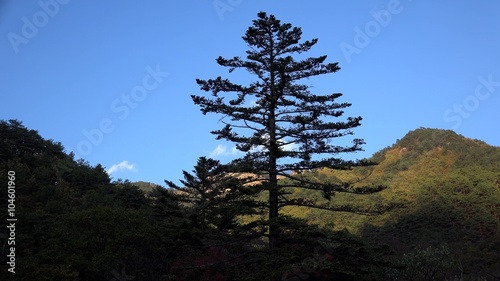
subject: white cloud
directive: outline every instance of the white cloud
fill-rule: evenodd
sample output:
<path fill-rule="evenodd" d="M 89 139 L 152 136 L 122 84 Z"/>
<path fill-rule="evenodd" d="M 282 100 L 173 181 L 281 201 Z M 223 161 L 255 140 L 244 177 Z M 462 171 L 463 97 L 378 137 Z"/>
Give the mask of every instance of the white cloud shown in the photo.
<path fill-rule="evenodd" d="M 279 148 L 285 151 L 296 151 L 298 150 L 300 146 L 296 142 L 292 142 L 287 144 L 283 144 L 286 142 L 283 140 L 279 140 L 278 142 Z M 259 145 L 252 148 L 252 151 L 262 151 L 264 147 Z M 262 137 L 263 141 L 267 143 L 269 139 L 269 135 L 268 134 L 264 134 Z"/>
<path fill-rule="evenodd" d="M 218 145 L 210 154 L 210 157 L 216 157 L 214 156 L 225 155 L 223 154 L 227 153 L 227 149 L 226 146 L 222 145 Z"/>
<path fill-rule="evenodd" d="M 112 165 L 107 171 L 107 173 L 111 175 L 113 173 L 118 172 L 116 171 L 126 170 L 134 172 L 137 172 L 136 166 L 133 164 L 132 164 L 125 160 L 118 164 Z"/>
<path fill-rule="evenodd" d="M 209 155 L 209 157 L 226 156 L 233 156 L 238 154 L 242 152 L 240 151 L 234 146 L 230 149 L 228 149 L 228 147 L 224 145 L 218 145 Z"/>
<path fill-rule="evenodd" d="M 284 151 L 297 151 L 299 147 L 300 146 L 296 143 L 288 143 L 290 144 L 282 145 L 279 147 Z"/>
<path fill-rule="evenodd" d="M 234 146 L 231 150 L 231 155 L 235 155 L 241 152 L 242 151 L 240 151 Z"/>
<path fill-rule="evenodd" d="M 215 149 L 210 152 L 209 157 L 214 158 L 216 158 L 222 156 L 235 156 L 243 154 L 243 153 L 234 146 L 231 148 L 229 148 L 225 145 L 218 145 Z M 294 143 L 290 143 L 285 145 L 280 145 L 280 148 L 285 151 L 294 151 L 298 150 L 299 146 L 298 144 Z M 260 145 L 259 146 L 255 146 L 249 151 L 253 152 L 257 152 L 262 151 L 264 147 Z"/>

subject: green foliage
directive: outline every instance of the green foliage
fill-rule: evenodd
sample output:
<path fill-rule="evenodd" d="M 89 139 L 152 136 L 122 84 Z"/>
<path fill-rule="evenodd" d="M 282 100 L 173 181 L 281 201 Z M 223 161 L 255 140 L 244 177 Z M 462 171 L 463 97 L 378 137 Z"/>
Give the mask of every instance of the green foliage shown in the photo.
<path fill-rule="evenodd" d="M 381 261 L 381 251 L 366 246 L 358 239 L 346 232 L 334 232 L 328 229 L 308 224 L 303 220 L 288 216 L 281 216 L 272 220 L 259 219 L 263 202 L 256 195 L 260 194 L 255 176 L 227 173 L 225 165 L 221 165 L 218 161 L 201 157 L 192 173 L 184 172 L 184 180 L 180 180 L 184 186 L 179 186 L 167 180 L 172 192 L 166 192 L 165 196 L 171 198 L 170 204 L 176 202 L 183 206 L 183 212 L 176 215 L 185 220 L 181 231 L 185 237 L 190 237 L 193 241 L 189 246 L 178 250 L 191 258 L 181 260 L 180 264 L 173 265 L 172 277 L 176 280 L 295 280 L 293 276 L 306 276 L 315 280 L 372 280 L 387 264 Z M 274 225 L 279 227 L 280 245 L 279 251 L 270 252 L 267 246 L 268 233 L 266 229 Z"/>
<path fill-rule="evenodd" d="M 445 280 L 453 280 L 449 278 L 461 277 L 459 276 L 453 276 L 452 272 L 455 266 L 450 250 L 445 245 L 438 248 L 431 247 L 423 248 L 417 248 L 407 254 L 404 254 L 399 263 L 402 267 L 402 269 L 396 270 L 393 271 L 393 280 L 418 281 Z"/>
<path fill-rule="evenodd" d="M 262 202 L 257 201 L 253 195 L 257 194 L 261 191 L 256 186 L 248 186 L 245 184 L 253 179 L 240 178 L 236 175 L 227 173 L 227 168 L 218 161 L 200 156 L 192 174 L 184 171 L 184 180 L 181 180 L 183 187 L 178 186 L 170 181 L 166 181 L 167 185 L 171 188 L 176 190 L 175 194 L 178 201 L 185 204 L 186 216 L 190 218 L 195 227 L 208 228 L 212 228 L 223 232 L 230 231 L 234 231 L 238 224 L 239 217 L 245 215 L 256 215 L 261 214 L 261 210 L 263 206 Z M 243 224 L 243 228 L 252 227 Z"/>
<path fill-rule="evenodd" d="M 437 249 L 446 244 L 450 252 L 450 258 L 454 263 L 453 271 L 437 273 L 446 275 L 450 278 L 461 274 L 467 280 L 499 278 L 500 256 L 496 250 L 500 245 L 500 190 L 499 185 L 500 149 L 475 140 L 467 139 L 449 131 L 422 128 L 411 132 L 395 144 L 375 154 L 374 158 L 380 163 L 371 170 L 369 177 L 365 180 L 367 184 L 384 185 L 388 188 L 378 193 L 355 199 L 363 207 L 391 204 L 402 207 L 393 209 L 379 216 L 369 216 L 361 217 L 346 213 L 332 215 L 326 211 L 303 212 L 303 217 L 314 223 L 329 224 L 335 229 L 347 229 L 363 238 L 368 243 L 389 245 L 396 252 L 393 260 L 402 259 L 404 254 L 410 253 L 412 248 L 426 249 L 430 247 Z M 344 181 L 363 177 L 367 171 L 354 170 L 347 171 L 319 170 L 303 175 L 325 181 Z M 336 194 L 334 203 L 342 205 L 354 201 L 353 197 Z M 289 208 L 286 212 L 300 214 L 299 209 Z M 318 196 L 311 193 L 301 193 L 300 196 Z M 480 155 L 480 159 L 472 155 Z M 461 269 L 457 269 L 459 263 Z"/>
<path fill-rule="evenodd" d="M 152 204 L 137 187 L 126 181 L 111 182 L 102 165 L 92 166 L 82 160 L 75 161 L 72 155 L 65 154 L 61 145 L 41 138 L 36 131 L 26 129 L 19 121 L 12 120 L 8 122 L 0 121 L 0 173 L 7 176 L 7 171 L 16 171 L 16 217 L 19 221 L 16 225 L 16 280 L 108 280 L 133 276 L 138 280 L 157 280 L 168 273 L 168 265 L 176 255 L 163 245 L 176 244 L 168 237 L 163 237 L 158 223 L 154 220 Z M 0 280 L 9 280 L 12 276 L 7 272 L 6 261 L 6 247 L 2 247 Z M 0 227 L 6 230 L 7 212 L 0 212 Z M 7 192 L 2 192 L 0 196 L 2 209 L 6 210 Z M 6 245 L 6 236 L 0 234 L 1 245 Z"/>
<path fill-rule="evenodd" d="M 187 258 L 174 265 L 173 275 L 176 280 L 214 280 L 222 277 L 220 272 L 224 272 L 224 278 L 236 277 L 244 265 L 250 262 L 254 250 L 251 245 L 259 240 L 265 232 L 264 227 L 258 221 L 252 220 L 245 222 L 240 217 L 261 214 L 261 203 L 253 195 L 259 192 L 255 187 L 246 185 L 251 179 L 233 174 L 228 174 L 226 166 L 215 160 L 208 158 L 200 157 L 192 173 L 184 171 L 184 179 L 180 182 L 185 186 L 179 186 L 170 181 L 165 181 L 171 189 L 163 195 L 166 204 L 179 204 L 182 208 L 182 212 L 176 215 L 179 221 L 178 230 L 182 231 L 184 240 L 188 236 L 191 243 L 180 250 Z M 245 255 L 246 259 L 242 260 Z"/>
<path fill-rule="evenodd" d="M 111 278 L 113 270 L 120 270 L 126 267 L 126 272 L 140 275 L 142 279 L 147 277 L 145 269 L 149 261 L 147 255 L 154 253 L 158 245 L 158 237 L 155 233 L 153 225 L 146 219 L 148 214 L 132 209 L 101 206 L 69 214 L 61 217 L 51 225 L 51 234 L 44 251 L 38 254 L 40 262 L 54 265 L 67 266 L 77 272 L 80 280 L 105 280 Z"/>

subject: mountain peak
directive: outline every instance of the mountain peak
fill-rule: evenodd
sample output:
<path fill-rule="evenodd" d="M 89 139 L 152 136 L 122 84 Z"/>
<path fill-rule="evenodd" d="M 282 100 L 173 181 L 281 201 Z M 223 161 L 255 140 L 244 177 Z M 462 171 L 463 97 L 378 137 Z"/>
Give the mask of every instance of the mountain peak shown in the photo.
<path fill-rule="evenodd" d="M 451 130 L 420 127 L 407 133 L 402 139 L 398 139 L 392 146 L 387 147 L 373 155 L 372 160 L 376 162 L 382 162 L 386 157 L 386 152 L 398 153 L 399 157 L 404 158 L 408 161 L 415 159 L 424 154 L 431 151 L 437 150 L 445 154 L 453 153 L 456 157 L 455 167 L 461 167 L 473 165 L 479 165 L 485 167 L 492 167 L 498 163 L 500 158 L 500 148 L 492 146 L 480 140 L 472 139 L 462 136 Z"/>
<path fill-rule="evenodd" d="M 469 142 L 471 141 L 478 145 L 488 145 L 484 142 L 479 140 L 474 140 L 470 139 L 458 134 L 452 130 L 448 130 L 432 128 L 427 128 L 421 127 L 417 129 L 409 132 L 400 140 L 397 140 L 395 145 L 401 147 L 406 147 L 411 150 L 411 148 L 418 148 L 427 150 L 436 148 L 437 147 L 444 147 L 456 142 Z"/>

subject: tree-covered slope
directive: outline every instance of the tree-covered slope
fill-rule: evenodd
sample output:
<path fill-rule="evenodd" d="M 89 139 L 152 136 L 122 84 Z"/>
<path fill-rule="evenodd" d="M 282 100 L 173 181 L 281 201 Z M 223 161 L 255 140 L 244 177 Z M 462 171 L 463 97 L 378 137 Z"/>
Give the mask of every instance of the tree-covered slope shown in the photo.
<path fill-rule="evenodd" d="M 113 183 L 101 165 L 92 166 L 65 153 L 61 143 L 43 139 L 35 130 L 30 130 L 17 120 L 0 121 L 0 174 L 4 175 L 4 186 L 10 181 L 15 182 L 15 197 L 11 198 L 5 188 L 0 194 L 1 209 L 7 210 L 8 198 L 15 203 L 15 235 L 7 232 L 8 212 L 0 212 L 0 243 L 2 247 L 0 258 L 0 280 L 180 280 L 294 280 L 295 276 L 309 276 L 318 280 L 368 280 L 384 263 L 357 238 L 347 233 L 336 233 L 287 217 L 282 250 L 278 255 L 269 255 L 265 246 L 266 229 L 259 230 L 253 224 L 243 225 L 235 219 L 241 214 L 252 214 L 256 212 L 250 192 L 228 192 L 220 178 L 200 168 L 201 179 L 189 177 L 197 190 L 199 181 L 214 181 L 214 186 L 221 186 L 222 197 L 207 190 L 201 200 L 189 200 L 190 193 L 178 192 L 145 183 L 139 183 L 139 187 L 128 181 L 117 180 Z M 240 180 L 227 178 L 230 184 Z M 149 191 L 146 197 L 141 186 Z M 330 260 L 333 252 L 336 260 Z"/>
<path fill-rule="evenodd" d="M 423 256 L 423 249 L 434 249 L 446 248 L 446 259 L 450 264 L 440 270 L 441 274 L 468 276 L 472 280 L 479 278 L 500 278 L 500 202 L 500 148 L 491 146 L 481 141 L 469 139 L 447 130 L 421 128 L 410 132 L 394 144 L 376 153 L 371 160 L 380 163 L 369 170 L 365 168 L 348 171 L 323 170 L 311 172 L 308 176 L 319 178 L 325 181 L 347 180 L 353 182 L 360 180 L 364 184 L 379 184 L 387 186 L 385 190 L 356 201 L 349 195 L 338 194 L 331 200 L 331 204 L 358 204 L 364 206 L 371 206 L 393 204 L 395 207 L 379 216 L 362 216 L 345 213 L 341 214 L 294 208 L 287 209 L 289 213 L 307 218 L 312 223 L 329 224 L 338 229 L 346 228 L 372 242 L 391 246 L 401 258 L 403 253 L 410 255 L 414 254 L 421 259 L 430 259 Z M 445 255 L 436 250 L 433 255 Z"/>
<path fill-rule="evenodd" d="M 468 139 L 451 131 L 419 128 L 373 156 L 378 165 L 339 171 L 324 169 L 303 173 L 304 177 L 331 183 L 351 182 L 354 189 L 363 186 L 387 186 L 381 192 L 364 195 L 332 192 L 330 202 L 323 198 L 321 193 L 295 189 L 296 197 L 316 199 L 332 205 L 335 209 L 350 208 L 348 212 L 334 212 L 296 207 L 283 208 L 285 230 L 283 243 L 287 243 L 278 256 L 269 256 L 265 250 L 266 228 L 256 233 L 252 221 L 240 220 L 243 214 L 252 214 L 256 209 L 242 207 L 246 201 L 259 205 L 259 197 L 254 202 L 250 193 L 231 193 L 218 179 L 214 184 L 221 187 L 224 196 L 209 196 L 200 205 L 185 201 L 183 195 L 148 183 L 112 182 L 102 166 L 92 166 L 65 153 L 61 144 L 41 137 L 36 131 L 27 129 L 18 120 L 0 121 L 0 174 L 9 176 L 9 171 L 15 171 L 15 245 L 8 244 L 10 233 L 0 232 L 2 248 L 0 280 L 10 280 L 7 262 L 10 246 L 15 246 L 17 280 L 181 280 L 294 280 L 299 277 L 306 280 L 339 280 L 499 280 L 500 216 L 500 148 L 490 146 L 480 141 Z M 218 178 L 200 169 L 202 178 L 187 176 L 195 183 L 213 181 Z M 356 210 L 377 210 L 390 207 L 385 213 L 367 216 L 356 214 Z M 7 210 L 9 192 L 1 192 L 1 208 Z M 0 228 L 6 229 L 8 212 L 0 212 Z M 385 262 L 387 252 L 385 244 L 395 252 L 389 259 L 395 267 Z M 286 183 L 286 178 L 280 178 L 280 184 Z M 326 226 L 319 229 L 315 224 Z"/>
<path fill-rule="evenodd" d="M 125 280 L 125 275 L 133 276 L 138 280 L 152 280 L 165 272 L 164 265 L 170 261 L 164 257 L 167 253 L 163 245 L 165 241 L 156 229 L 151 216 L 152 211 L 148 205 L 148 200 L 141 190 L 126 181 L 112 183 L 102 165 L 92 166 L 82 160 L 75 160 L 72 155 L 65 154 L 61 144 L 50 140 L 45 140 L 34 130 L 27 129 L 21 122 L 14 120 L 0 121 L 0 174 L 4 188 L 0 193 L 0 242 L 2 246 L 0 261 L 0 280 Z M 7 192 L 7 180 L 12 181 L 15 192 Z M 6 232 L 6 224 L 11 225 L 15 224 L 15 230 Z M 8 204 L 11 204 L 13 216 L 8 217 Z M 6 221 L 15 217 L 16 221 Z M 13 175 L 9 180 L 6 175 Z"/>

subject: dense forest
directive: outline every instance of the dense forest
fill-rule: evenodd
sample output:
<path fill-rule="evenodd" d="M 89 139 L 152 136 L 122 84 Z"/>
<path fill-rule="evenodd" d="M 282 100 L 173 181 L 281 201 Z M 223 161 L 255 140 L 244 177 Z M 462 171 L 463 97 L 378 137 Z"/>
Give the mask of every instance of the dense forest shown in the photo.
<path fill-rule="evenodd" d="M 0 172 L 4 188 L 0 194 L 0 241 L 2 245 L 0 280 L 213 280 L 218 281 L 241 280 L 500 280 L 500 149 L 478 140 L 471 140 L 447 130 L 418 128 L 368 159 L 345 160 L 344 154 L 361 151 L 364 140 L 352 137 L 354 129 L 361 125 L 362 117 L 344 117 L 344 110 L 352 105 L 341 101 L 342 93 L 314 94 L 302 81 L 318 75 L 333 74 L 341 69 L 337 63 L 326 63 L 327 56 L 295 59 L 312 48 L 318 40 L 301 41 L 302 30 L 261 11 L 243 37 L 249 48 L 245 60 L 238 56 L 228 59 L 220 57 L 215 61 L 230 72 L 244 70 L 256 78 L 250 85 L 241 85 L 221 77 L 195 81 L 209 96 L 190 96 L 203 114 L 220 114 L 222 128 L 210 132 L 217 137 L 231 142 L 245 155 L 227 163 L 201 156 L 191 171 L 184 171 L 179 185 L 172 179 L 165 179 L 165 186 L 122 180 L 112 181 L 102 165 L 93 166 L 71 153 L 66 154 L 61 143 L 43 138 L 35 130 L 27 128 L 18 120 L 0 120 Z"/>
<path fill-rule="evenodd" d="M 397 206 L 379 215 L 366 215 L 290 206 L 283 211 L 287 216 L 286 248 L 276 257 L 265 252 L 265 237 L 251 229 L 261 215 L 257 209 L 253 215 L 242 206 L 251 206 L 261 199 L 250 194 L 221 196 L 217 188 L 205 204 L 199 199 L 189 198 L 179 191 L 143 182 L 111 181 L 101 165 L 93 166 L 64 153 L 62 144 L 41 138 L 36 131 L 27 129 L 18 120 L 0 122 L 0 173 L 5 175 L 3 182 L 6 187 L 8 171 L 15 171 L 16 191 L 16 280 L 497 280 L 500 276 L 500 175 L 500 148 L 460 136 L 451 131 L 421 128 L 409 133 L 395 144 L 378 152 L 372 157 L 381 163 L 371 168 L 363 167 L 349 171 L 320 170 L 308 172 L 306 176 L 328 181 L 356 179 L 361 178 L 389 186 L 384 191 L 358 198 L 356 204 L 368 206 L 387 201 L 398 202 Z M 2 230 L 1 280 L 13 280 L 7 269 L 8 233 Z M 351 195 L 338 194 L 330 204 L 341 205 L 352 200 Z M 7 193 L 5 187 L 1 193 L 2 209 L 7 210 Z M 216 160 L 200 159 L 197 168 L 200 176 L 206 163 Z M 6 230 L 7 212 L 1 212 L 1 228 Z"/>

